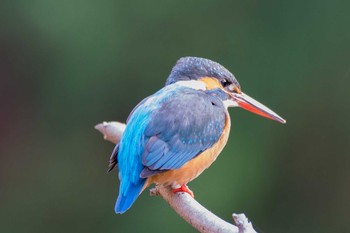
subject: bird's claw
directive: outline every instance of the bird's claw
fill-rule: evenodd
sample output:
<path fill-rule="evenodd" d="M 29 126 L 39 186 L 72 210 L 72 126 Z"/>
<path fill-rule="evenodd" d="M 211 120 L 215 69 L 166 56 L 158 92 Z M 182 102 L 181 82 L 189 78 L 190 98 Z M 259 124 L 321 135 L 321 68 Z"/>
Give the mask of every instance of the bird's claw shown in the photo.
<path fill-rule="evenodd" d="M 190 190 L 186 184 L 183 185 L 178 188 L 172 189 L 172 191 L 173 193 L 182 192 L 188 193 L 193 199 L 194 197 L 194 193 Z"/>

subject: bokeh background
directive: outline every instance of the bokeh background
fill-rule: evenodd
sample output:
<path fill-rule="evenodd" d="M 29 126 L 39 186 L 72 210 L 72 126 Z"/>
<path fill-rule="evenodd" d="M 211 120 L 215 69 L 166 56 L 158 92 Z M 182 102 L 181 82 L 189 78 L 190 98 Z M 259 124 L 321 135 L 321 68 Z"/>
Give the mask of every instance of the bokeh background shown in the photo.
<path fill-rule="evenodd" d="M 118 189 L 117 173 L 106 174 L 107 164 L 113 145 L 105 141 L 94 128 L 95 124 L 107 120 L 125 121 L 130 111 L 140 100 L 161 88 L 172 67 L 178 58 L 189 55 L 209 58 L 219 62 L 232 71 L 238 79 L 244 91 L 262 102 L 287 119 L 288 123 L 284 126 L 238 109 L 230 109 L 233 126 L 228 144 L 217 161 L 190 186 L 201 203 L 221 217 L 229 221 L 232 212 L 244 212 L 262 232 L 350 232 L 349 210 L 350 206 L 350 174 L 349 170 L 350 118 L 350 2 L 337 0 L 285 1 L 260 1 L 256 0 L 236 1 L 146 1 L 88 0 L 58 1 L 50 0 L 12 1 L 2 0 L 0 4 L 0 232 L 160 232 L 196 232 L 173 212 L 161 198 L 150 197 L 145 192 L 125 215 L 116 215 L 113 211 Z"/>

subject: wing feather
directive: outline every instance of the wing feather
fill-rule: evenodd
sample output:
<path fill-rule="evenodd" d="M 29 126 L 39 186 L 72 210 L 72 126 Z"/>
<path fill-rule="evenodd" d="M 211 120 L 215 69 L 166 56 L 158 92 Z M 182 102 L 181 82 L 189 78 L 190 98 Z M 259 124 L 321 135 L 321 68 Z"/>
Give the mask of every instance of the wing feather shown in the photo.
<path fill-rule="evenodd" d="M 180 93 L 162 104 L 162 106 L 154 111 L 151 115 L 152 119 L 147 126 L 144 133 L 148 140 L 145 145 L 145 149 L 142 155 L 142 164 L 146 167 L 142 175 L 147 177 L 165 171 L 179 168 L 202 152 L 214 145 L 220 137 L 223 131 L 225 123 L 226 112 L 222 103 L 218 98 L 208 95 L 204 92 L 192 91 L 187 91 L 184 93 Z"/>

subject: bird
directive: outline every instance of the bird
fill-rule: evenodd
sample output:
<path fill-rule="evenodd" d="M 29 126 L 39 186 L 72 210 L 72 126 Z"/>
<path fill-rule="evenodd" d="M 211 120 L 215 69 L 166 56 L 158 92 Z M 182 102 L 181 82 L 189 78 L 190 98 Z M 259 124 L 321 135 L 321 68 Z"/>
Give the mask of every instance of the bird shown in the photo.
<path fill-rule="evenodd" d="M 118 176 L 120 181 L 119 192 L 114 211 L 118 214 L 125 213 L 133 204 L 141 193 L 152 184 L 170 186 L 173 192 L 185 192 L 194 197 L 193 192 L 188 188 L 187 184 L 198 176 L 214 162 L 226 144 L 230 133 L 231 119 L 228 111 L 228 107 L 239 107 L 259 115 L 284 124 L 285 120 L 274 112 L 248 95 L 242 92 L 241 87 L 234 75 L 222 65 L 209 59 L 194 57 L 182 57 L 176 63 L 167 79 L 164 87 L 155 93 L 142 100 L 131 112 L 126 122 L 126 127 L 121 139 L 114 149 L 110 157 L 108 172 L 117 166 L 119 170 Z"/>

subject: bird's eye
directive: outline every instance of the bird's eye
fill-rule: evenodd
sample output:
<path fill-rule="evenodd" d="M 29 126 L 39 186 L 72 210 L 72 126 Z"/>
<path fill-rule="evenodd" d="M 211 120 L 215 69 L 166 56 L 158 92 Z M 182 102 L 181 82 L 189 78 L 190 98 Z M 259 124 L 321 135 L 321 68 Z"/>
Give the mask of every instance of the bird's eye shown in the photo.
<path fill-rule="evenodd" d="M 221 82 L 221 84 L 224 88 L 231 84 L 227 79 L 222 79 Z"/>
<path fill-rule="evenodd" d="M 232 83 L 226 79 L 222 79 L 221 82 L 221 84 L 227 91 L 236 93 L 240 93 L 239 88 Z"/>

